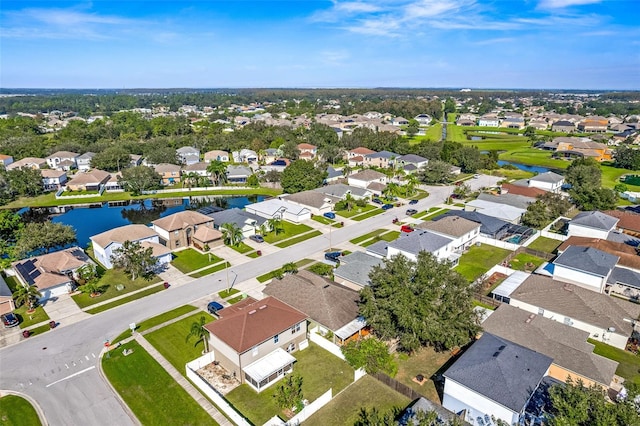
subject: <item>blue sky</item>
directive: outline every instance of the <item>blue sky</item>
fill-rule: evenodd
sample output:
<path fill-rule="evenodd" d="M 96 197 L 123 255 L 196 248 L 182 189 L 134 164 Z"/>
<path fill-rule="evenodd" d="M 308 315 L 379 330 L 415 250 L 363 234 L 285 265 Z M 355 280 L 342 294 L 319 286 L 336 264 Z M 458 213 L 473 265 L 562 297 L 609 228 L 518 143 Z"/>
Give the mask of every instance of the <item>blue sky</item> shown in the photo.
<path fill-rule="evenodd" d="M 0 88 L 23 88 L 314 87 L 417 87 L 640 89 L 640 29 L 637 0 L 511 0 L 493 1 L 467 0 L 289 1 L 145 0 L 76 2 L 60 1 L 3 0 L 0 12 Z"/>

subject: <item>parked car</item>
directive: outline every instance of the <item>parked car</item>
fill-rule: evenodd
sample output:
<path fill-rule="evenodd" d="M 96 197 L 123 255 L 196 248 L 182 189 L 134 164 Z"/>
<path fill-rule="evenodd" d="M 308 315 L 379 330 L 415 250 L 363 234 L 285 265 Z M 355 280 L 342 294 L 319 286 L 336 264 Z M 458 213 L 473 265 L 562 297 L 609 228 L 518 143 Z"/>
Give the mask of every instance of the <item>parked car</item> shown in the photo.
<path fill-rule="evenodd" d="M 416 205 L 418 202 L 418 200 L 417 200 L 413 199 L 415 200 L 410 200 L 409 203 L 409 205 Z"/>
<path fill-rule="evenodd" d="M 415 209 L 409 209 L 407 210 L 406 211 L 406 215 L 410 215 L 409 216 L 413 215 L 417 213 L 417 210 Z"/>
<path fill-rule="evenodd" d="M 340 262 L 339 258 L 342 256 L 342 252 L 338 251 L 334 252 L 328 252 L 324 254 L 325 259 L 330 261 L 338 263 Z"/>
<path fill-rule="evenodd" d="M 223 309 L 224 307 L 219 303 L 215 301 L 211 301 L 207 306 L 208 313 L 215 314 L 218 313 L 216 312 Z"/>
<path fill-rule="evenodd" d="M 13 327 L 18 325 L 19 323 L 18 317 L 12 312 L 8 312 L 10 313 L 6 313 L 1 316 L 4 327 L 7 328 Z"/>
<path fill-rule="evenodd" d="M 335 213 L 331 212 L 327 212 L 323 214 L 323 216 L 329 219 L 335 219 L 336 217 Z"/>
<path fill-rule="evenodd" d="M 255 234 L 253 235 L 252 235 L 248 238 L 258 243 L 260 243 L 264 242 L 264 238 L 260 235 Z"/>
<path fill-rule="evenodd" d="M 374 203 L 382 205 L 383 203 L 383 201 L 381 199 L 377 198 L 373 198 L 372 201 Z"/>
<path fill-rule="evenodd" d="M 388 210 L 394 207 L 393 204 L 385 204 L 380 207 L 384 210 Z"/>
<path fill-rule="evenodd" d="M 414 231 L 413 227 L 410 225 L 402 225 L 401 228 L 401 232 L 409 233 Z"/>

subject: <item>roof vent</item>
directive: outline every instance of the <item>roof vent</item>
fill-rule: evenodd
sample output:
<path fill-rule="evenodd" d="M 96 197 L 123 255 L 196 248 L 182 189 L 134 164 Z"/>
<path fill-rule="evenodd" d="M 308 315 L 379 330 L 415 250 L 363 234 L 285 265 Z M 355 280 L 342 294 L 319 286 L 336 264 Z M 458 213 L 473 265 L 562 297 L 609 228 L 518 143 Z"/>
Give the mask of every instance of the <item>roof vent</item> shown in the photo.
<path fill-rule="evenodd" d="M 501 352 L 497 351 L 493 354 L 493 357 L 498 357 L 500 353 Z"/>
<path fill-rule="evenodd" d="M 257 312 L 255 311 L 257 310 L 252 310 L 247 314 L 251 315 Z"/>
<path fill-rule="evenodd" d="M 322 287 L 325 289 L 331 287 L 329 286 L 331 285 L 327 284 Z"/>
<path fill-rule="evenodd" d="M 262 310 L 267 308 L 267 305 L 263 305 L 259 307 L 259 310 Z"/>
<path fill-rule="evenodd" d="M 501 351 L 505 349 L 506 347 L 506 345 L 501 345 L 498 350 Z"/>

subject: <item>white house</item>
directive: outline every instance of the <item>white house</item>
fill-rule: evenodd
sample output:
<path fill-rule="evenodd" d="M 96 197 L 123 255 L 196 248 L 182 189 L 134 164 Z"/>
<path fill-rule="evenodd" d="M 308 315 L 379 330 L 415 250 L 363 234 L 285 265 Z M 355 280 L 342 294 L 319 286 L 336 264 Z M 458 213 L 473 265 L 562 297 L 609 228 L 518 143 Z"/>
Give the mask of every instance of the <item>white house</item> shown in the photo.
<path fill-rule="evenodd" d="M 300 223 L 311 218 L 311 212 L 308 208 L 280 199 L 271 199 L 245 206 L 246 211 L 266 219 L 270 219 L 274 218 L 286 220 L 295 223 Z"/>
<path fill-rule="evenodd" d="M 383 173 L 372 170 L 364 170 L 362 171 L 348 176 L 348 185 L 360 188 L 367 189 L 376 194 L 381 194 L 382 190 L 385 188 L 389 178 Z"/>
<path fill-rule="evenodd" d="M 188 146 L 183 147 L 179 148 L 175 151 L 180 162 L 185 165 L 189 165 L 197 163 L 200 161 L 200 150 L 196 148 Z"/>
<path fill-rule="evenodd" d="M 125 241 L 136 242 L 140 243 L 144 247 L 152 247 L 154 256 L 158 259 L 158 266 L 167 265 L 172 259 L 171 251 L 167 248 L 159 243 L 159 236 L 152 228 L 139 224 L 131 224 L 109 230 L 91 237 L 92 245 L 96 259 L 107 269 L 113 268 L 112 258 L 115 250 L 122 247 Z"/>
<path fill-rule="evenodd" d="M 499 127 L 500 123 L 500 121 L 496 114 L 489 113 L 484 115 L 479 118 L 478 122 L 478 126 L 483 127 Z"/>
<path fill-rule="evenodd" d="M 563 176 L 552 172 L 545 172 L 537 175 L 528 179 L 528 186 L 545 190 L 545 191 L 559 193 L 565 181 Z"/>
<path fill-rule="evenodd" d="M 456 252 L 455 239 L 424 230 L 417 230 L 411 233 L 401 234 L 399 238 L 387 244 L 387 258 L 401 254 L 413 261 L 417 261 L 417 256 L 422 250 L 432 254 L 440 261 L 449 261 L 456 265 L 461 254 Z"/>
<path fill-rule="evenodd" d="M 207 215 L 214 220 L 214 228 L 219 230 L 222 225 L 227 223 L 231 223 L 237 226 L 242 231 L 243 237 L 247 238 L 256 233 L 260 226 L 264 224 L 267 220 L 266 218 L 259 216 L 237 208 L 232 208 L 213 213 Z"/>
<path fill-rule="evenodd" d="M 480 233 L 481 224 L 464 218 L 459 216 L 447 216 L 437 221 L 428 221 L 420 223 L 416 228 L 425 230 L 449 238 L 453 239 L 453 251 L 461 253 L 475 243 Z"/>
<path fill-rule="evenodd" d="M 41 173 L 43 186 L 46 191 L 55 190 L 59 189 L 66 184 L 67 180 L 67 175 L 65 171 L 59 170 L 45 169 L 41 169 Z"/>
<path fill-rule="evenodd" d="M 332 211 L 335 203 L 340 201 L 340 198 L 329 196 L 314 190 L 310 190 L 288 195 L 284 198 L 281 198 L 291 203 L 296 204 L 302 207 L 309 209 L 313 215 L 322 215 L 325 213 Z"/>
<path fill-rule="evenodd" d="M 93 158 L 96 154 L 92 152 L 86 152 L 76 158 L 76 162 L 78 170 L 83 172 L 87 171 L 92 168 L 91 167 L 91 162 Z M 124 164 L 123 167 L 125 166 Z"/>
<path fill-rule="evenodd" d="M 568 224 L 568 236 L 577 236 L 603 239 L 607 239 L 608 234 L 615 229 L 619 219 L 605 214 L 598 211 L 589 211 L 587 212 L 582 212 L 575 216 Z"/>
<path fill-rule="evenodd" d="M 242 149 L 239 151 L 233 151 L 232 154 L 233 161 L 237 163 L 245 163 L 252 164 L 258 162 L 258 156 L 256 152 L 252 150 L 248 149 Z"/>
<path fill-rule="evenodd" d="M 76 153 L 65 151 L 59 151 L 45 158 L 48 166 L 52 169 L 59 169 L 67 171 L 77 168 L 76 160 L 80 155 Z"/>
<path fill-rule="evenodd" d="M 208 163 L 212 161 L 230 162 L 230 156 L 228 152 L 220 150 L 211 150 L 213 151 L 209 151 L 204 154 L 204 161 Z"/>
<path fill-rule="evenodd" d="M 603 293 L 609 276 L 618 263 L 619 257 L 609 253 L 591 247 L 573 246 L 569 246 L 562 254 L 558 256 L 548 268 L 552 269 L 553 278 L 557 280 L 574 284 L 599 293 Z"/>

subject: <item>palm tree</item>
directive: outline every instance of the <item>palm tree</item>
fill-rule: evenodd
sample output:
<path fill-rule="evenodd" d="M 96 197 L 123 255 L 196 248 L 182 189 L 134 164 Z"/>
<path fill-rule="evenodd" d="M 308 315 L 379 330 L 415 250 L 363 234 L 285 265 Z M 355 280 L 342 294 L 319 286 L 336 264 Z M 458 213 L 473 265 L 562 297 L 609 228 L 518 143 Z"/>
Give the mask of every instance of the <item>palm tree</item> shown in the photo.
<path fill-rule="evenodd" d="M 342 170 L 344 177 L 348 177 L 348 176 L 353 170 L 353 168 L 351 166 L 347 165 L 345 165 Z"/>
<path fill-rule="evenodd" d="M 193 186 L 194 186 L 198 184 L 199 176 L 197 173 L 193 172 L 190 172 L 186 173 L 182 176 L 183 188 L 186 183 L 190 191 Z"/>
<path fill-rule="evenodd" d="M 267 223 L 262 223 L 258 228 L 261 235 L 264 236 L 268 233 L 269 229 Z"/>
<path fill-rule="evenodd" d="M 237 246 L 241 242 L 243 238 L 243 234 L 241 229 L 236 224 L 232 223 L 225 223 L 220 226 L 224 233 L 224 240 L 225 244 L 232 246 Z"/>
<path fill-rule="evenodd" d="M 226 164 L 221 161 L 217 160 L 212 160 L 207 167 L 207 172 L 210 173 L 212 181 L 213 181 L 214 185 L 218 186 L 226 180 L 226 172 L 227 168 Z"/>
<path fill-rule="evenodd" d="M 204 346 L 204 352 L 208 352 L 208 339 L 209 333 L 204 327 L 206 320 L 204 316 L 201 316 L 199 321 L 193 321 L 190 327 L 190 331 L 186 337 L 185 342 L 189 341 L 191 337 L 196 337 L 197 339 L 195 343 L 196 344 L 200 341 L 202 341 Z"/>
<path fill-rule="evenodd" d="M 295 274 L 299 271 L 298 270 L 296 263 L 292 262 L 287 262 L 289 263 L 284 264 L 281 269 L 286 274 Z"/>
<path fill-rule="evenodd" d="M 397 183 L 391 182 L 387 184 L 387 185 L 383 192 L 384 193 L 386 197 L 391 198 L 396 197 L 399 195 L 400 191 L 400 187 Z"/>
<path fill-rule="evenodd" d="M 352 210 L 355 205 L 355 201 L 356 201 L 350 193 L 347 193 L 343 201 L 344 203 L 345 209 L 349 212 Z"/>
<path fill-rule="evenodd" d="M 276 234 L 277 236 L 282 229 L 282 219 L 278 218 L 279 217 L 276 217 L 272 218 L 267 221 L 268 225 L 271 230 L 271 231 L 275 232 L 275 236 Z"/>
<path fill-rule="evenodd" d="M 78 287 L 78 290 L 83 293 L 88 293 L 92 297 L 96 297 L 100 295 L 106 286 L 97 280 L 89 280 L 83 285 Z"/>
<path fill-rule="evenodd" d="M 19 285 L 13 295 L 16 305 L 19 306 L 23 304 L 28 303 L 30 309 L 34 309 L 36 305 L 37 300 L 43 296 L 36 286 L 32 285 L 27 286 Z"/>

